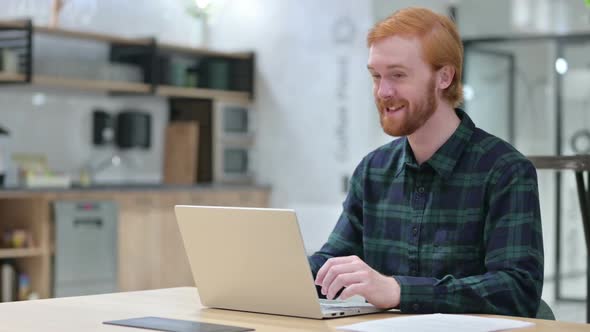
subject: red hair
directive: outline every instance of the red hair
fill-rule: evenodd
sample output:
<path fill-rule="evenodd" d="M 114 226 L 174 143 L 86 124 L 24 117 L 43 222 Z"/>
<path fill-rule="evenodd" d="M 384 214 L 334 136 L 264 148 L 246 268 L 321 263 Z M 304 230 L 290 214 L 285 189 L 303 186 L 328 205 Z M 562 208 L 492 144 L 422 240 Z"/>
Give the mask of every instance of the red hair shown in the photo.
<path fill-rule="evenodd" d="M 390 16 L 375 25 L 369 32 L 367 36 L 367 47 L 380 40 L 397 35 L 409 37 L 418 37 L 421 41 L 424 59 L 435 71 L 445 66 L 452 66 L 455 70 L 455 74 L 449 87 L 442 91 L 443 97 L 447 99 L 453 107 L 457 107 L 463 100 L 463 95 L 461 79 L 462 75 L 463 53 L 463 46 L 456 26 L 448 17 L 435 13 L 429 9 L 412 7 L 397 11 Z"/>

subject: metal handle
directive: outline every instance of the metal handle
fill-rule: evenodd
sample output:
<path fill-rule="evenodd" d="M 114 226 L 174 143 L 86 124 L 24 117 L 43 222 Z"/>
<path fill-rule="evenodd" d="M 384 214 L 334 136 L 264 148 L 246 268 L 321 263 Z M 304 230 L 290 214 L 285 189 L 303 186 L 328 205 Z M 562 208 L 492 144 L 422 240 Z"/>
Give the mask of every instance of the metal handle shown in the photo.
<path fill-rule="evenodd" d="M 102 228 L 103 224 L 102 220 L 97 218 L 84 218 L 82 219 L 74 219 L 73 223 L 75 227 L 82 226 L 94 226 L 98 228 Z"/>

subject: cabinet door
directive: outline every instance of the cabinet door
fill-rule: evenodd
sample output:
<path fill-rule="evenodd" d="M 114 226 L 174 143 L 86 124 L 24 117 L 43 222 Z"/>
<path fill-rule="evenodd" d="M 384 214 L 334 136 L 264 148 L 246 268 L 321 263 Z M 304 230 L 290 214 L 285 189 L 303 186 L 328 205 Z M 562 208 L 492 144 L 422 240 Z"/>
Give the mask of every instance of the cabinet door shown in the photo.
<path fill-rule="evenodd" d="M 154 206 L 156 195 L 149 193 L 130 193 L 120 196 L 119 233 L 119 287 L 121 291 L 128 291 L 159 288 L 160 282 L 161 240 L 160 232 L 161 224 L 157 214 L 157 210 Z"/>
<path fill-rule="evenodd" d="M 158 202 L 158 215 L 161 225 L 161 269 L 160 273 L 161 283 L 161 287 L 195 286 L 192 276 L 187 256 L 177 224 L 174 212 L 174 205 L 179 204 L 187 204 L 190 194 L 185 192 L 176 192 L 165 195 L 161 195 Z"/>

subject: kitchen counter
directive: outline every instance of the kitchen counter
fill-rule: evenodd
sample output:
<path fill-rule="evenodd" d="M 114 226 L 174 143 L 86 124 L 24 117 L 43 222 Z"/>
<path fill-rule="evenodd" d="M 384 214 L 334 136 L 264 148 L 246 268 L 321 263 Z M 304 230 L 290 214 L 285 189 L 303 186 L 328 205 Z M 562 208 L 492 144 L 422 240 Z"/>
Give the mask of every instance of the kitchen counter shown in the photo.
<path fill-rule="evenodd" d="M 269 207 L 270 188 L 265 186 L 245 185 L 200 184 L 194 185 L 120 184 L 122 185 L 97 185 L 86 187 L 60 188 L 5 188 L 0 191 L 0 231 L 7 229 L 24 229 L 31 232 L 35 248 L 14 253 L 14 250 L 0 251 L 0 257 L 15 259 L 18 267 L 31 276 L 31 287 L 43 298 L 50 297 L 52 292 L 51 279 L 54 233 L 53 235 L 54 201 L 73 201 L 88 202 L 109 201 L 114 202 L 117 208 L 118 230 L 117 240 L 118 262 L 118 291 L 127 291 L 182 286 L 193 286 L 192 276 L 175 219 L 174 205 L 203 205 L 257 207 Z"/>

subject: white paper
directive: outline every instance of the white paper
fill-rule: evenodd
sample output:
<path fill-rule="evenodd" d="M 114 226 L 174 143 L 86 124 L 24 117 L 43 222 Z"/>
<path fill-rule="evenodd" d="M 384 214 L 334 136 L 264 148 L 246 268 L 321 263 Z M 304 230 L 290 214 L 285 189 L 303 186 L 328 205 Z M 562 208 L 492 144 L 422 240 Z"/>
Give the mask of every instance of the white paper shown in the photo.
<path fill-rule="evenodd" d="M 427 315 L 419 315 L 375 320 L 338 327 L 338 329 L 342 330 L 362 332 L 389 332 L 393 331 L 436 332 L 446 331 L 463 332 L 482 332 L 497 331 L 522 328 L 535 325 L 533 323 L 510 319 L 488 318 L 465 315 L 441 314 L 429 314 Z"/>

